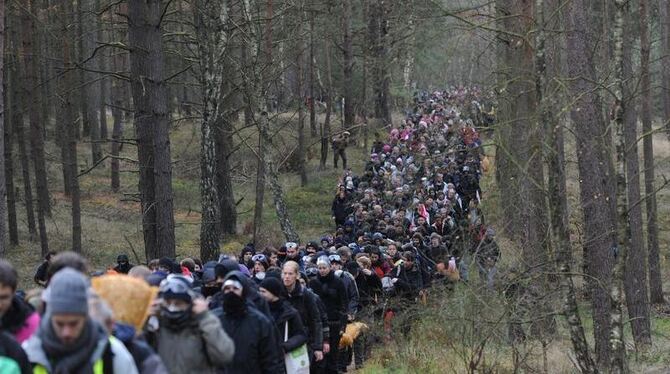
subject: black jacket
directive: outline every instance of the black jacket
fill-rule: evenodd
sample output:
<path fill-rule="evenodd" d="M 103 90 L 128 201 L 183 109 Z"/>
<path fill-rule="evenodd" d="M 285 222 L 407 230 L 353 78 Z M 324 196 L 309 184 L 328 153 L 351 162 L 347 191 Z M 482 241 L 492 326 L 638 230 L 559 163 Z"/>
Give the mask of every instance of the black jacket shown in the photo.
<path fill-rule="evenodd" d="M 244 292 L 244 297 L 247 303 L 254 308 L 270 319 L 272 318 L 268 304 L 266 300 L 260 296 L 256 283 L 248 277 L 239 272 L 239 276 L 235 277 L 243 284 Z M 209 309 L 215 312 L 216 316 L 220 316 L 223 304 L 222 300 L 223 298 L 223 292 L 217 292 L 210 300 L 209 305 Z"/>
<path fill-rule="evenodd" d="M 36 270 L 34 277 L 34 281 L 39 285 L 44 286 L 48 280 L 48 276 L 47 271 L 49 266 L 49 262 L 45 260 L 39 266 Z"/>
<path fill-rule="evenodd" d="M 332 211 L 332 215 L 334 216 L 337 223 L 342 224 L 350 213 L 350 207 L 349 200 L 346 196 L 344 199 L 341 199 L 338 194 L 333 201 L 331 209 Z"/>
<path fill-rule="evenodd" d="M 35 311 L 33 307 L 15 294 L 12 299 L 10 308 L 0 319 L 0 329 L 8 332 L 12 334 L 15 334 L 25 326 L 26 321 Z"/>
<path fill-rule="evenodd" d="M 24 352 L 19 344 L 8 334 L 4 332 L 0 332 L 0 356 L 5 357 L 15 362 L 18 366 L 22 374 L 29 374 L 33 372 L 32 367 L 25 352 Z"/>
<path fill-rule="evenodd" d="M 346 291 L 347 297 L 347 306 L 346 313 L 352 315 L 356 315 L 360 308 L 359 294 L 355 280 L 351 274 L 347 272 L 342 271 L 339 276 L 340 279 L 344 285 Z"/>
<path fill-rule="evenodd" d="M 413 264 L 412 268 L 406 269 L 403 263 L 392 270 L 392 277 L 398 279 L 395 284 L 395 288 L 398 292 L 400 294 L 406 297 L 413 297 L 417 295 L 420 290 L 424 288 L 423 278 L 422 273 L 417 264 Z"/>
<path fill-rule="evenodd" d="M 280 344 L 284 353 L 290 352 L 298 348 L 302 345 L 307 342 L 307 334 L 304 328 L 302 321 L 298 312 L 288 301 L 281 299 L 270 304 L 270 309 L 273 315 L 274 321 L 278 334 Z"/>
<path fill-rule="evenodd" d="M 285 366 L 282 353 L 278 344 L 278 338 L 276 329 L 273 323 L 265 316 L 254 308 L 248 308 L 242 316 L 234 316 L 224 313 L 221 317 L 221 324 L 226 333 L 233 339 L 235 346 L 235 352 L 232 363 L 225 365 L 224 373 L 229 374 L 242 374 L 261 373 L 266 374 L 285 373 Z"/>
<path fill-rule="evenodd" d="M 297 311 L 302 321 L 308 337 L 309 348 L 314 351 L 321 351 L 323 340 L 323 330 L 320 310 L 318 304 L 317 296 L 311 291 L 298 283 L 295 286 L 292 292 L 287 292 L 287 300 Z"/>
<path fill-rule="evenodd" d="M 377 298 L 382 292 L 382 286 L 380 278 L 373 271 L 371 275 L 365 275 L 361 270 L 356 278 L 356 283 L 358 288 L 360 299 L 360 304 L 365 307 L 374 303 Z"/>
<path fill-rule="evenodd" d="M 315 293 L 320 297 L 324 305 L 328 315 L 328 320 L 331 322 L 337 322 L 344 326 L 346 325 L 347 319 L 346 311 L 348 302 L 346 289 L 342 281 L 331 271 L 326 277 L 319 276 L 310 282 L 310 286 Z"/>

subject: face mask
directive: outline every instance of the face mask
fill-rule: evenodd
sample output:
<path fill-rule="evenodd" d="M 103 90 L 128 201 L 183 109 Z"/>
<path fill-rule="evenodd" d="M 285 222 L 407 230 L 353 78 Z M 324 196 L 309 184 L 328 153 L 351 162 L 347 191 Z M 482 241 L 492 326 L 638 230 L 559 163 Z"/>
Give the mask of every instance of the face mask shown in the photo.
<path fill-rule="evenodd" d="M 161 314 L 163 325 L 168 328 L 173 329 L 180 329 L 190 320 L 191 312 L 191 308 L 183 309 L 177 307 L 173 305 L 166 306 L 161 306 Z"/>
<path fill-rule="evenodd" d="M 215 295 L 219 290 L 220 292 L 221 287 L 213 286 L 209 286 L 211 287 L 204 286 L 201 290 L 202 295 L 206 298 Z"/>
<path fill-rule="evenodd" d="M 229 292 L 223 295 L 223 306 L 225 313 L 231 315 L 236 316 L 240 316 L 244 314 L 245 310 L 245 302 L 243 297 L 239 296 L 233 292 Z"/>
<path fill-rule="evenodd" d="M 258 272 L 260 273 L 256 273 L 255 276 L 257 279 L 263 281 L 261 280 L 265 279 L 266 273 L 264 272 Z"/>

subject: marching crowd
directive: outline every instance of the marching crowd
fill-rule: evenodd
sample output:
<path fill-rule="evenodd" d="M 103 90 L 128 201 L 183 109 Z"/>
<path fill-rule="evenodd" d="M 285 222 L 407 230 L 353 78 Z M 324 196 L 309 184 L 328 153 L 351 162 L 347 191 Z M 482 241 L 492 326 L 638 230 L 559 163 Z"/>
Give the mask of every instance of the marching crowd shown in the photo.
<path fill-rule="evenodd" d="M 493 288 L 500 252 L 494 238 L 496 232 L 485 224 L 480 208 L 483 199 L 478 179 L 489 167 L 477 129 L 491 123 L 494 113 L 482 109 L 492 101 L 475 88 L 458 87 L 443 91 L 417 93 L 403 123 L 377 135 L 363 173 L 355 176 L 346 166 L 346 147 L 351 135 L 346 132 L 334 139 L 335 163 L 341 157 L 345 168 L 332 204 L 335 233 L 304 244 L 288 242 L 278 247 L 255 248 L 250 243 L 238 255 L 222 254 L 218 260 L 204 263 L 195 258 L 151 260 L 147 265 L 132 265 L 127 255 L 118 255 L 116 267 L 103 272 L 92 272 L 84 258 L 73 252 L 49 253 L 34 275 L 40 290 L 18 291 L 18 274 L 9 262 L 0 259 L 0 373 L 123 373 L 343 373 L 352 367 L 361 368 L 373 344 L 410 331 L 412 314 L 425 300 L 430 287 L 452 287 L 455 282 L 469 281 L 469 269 L 476 270 L 487 287 Z"/>

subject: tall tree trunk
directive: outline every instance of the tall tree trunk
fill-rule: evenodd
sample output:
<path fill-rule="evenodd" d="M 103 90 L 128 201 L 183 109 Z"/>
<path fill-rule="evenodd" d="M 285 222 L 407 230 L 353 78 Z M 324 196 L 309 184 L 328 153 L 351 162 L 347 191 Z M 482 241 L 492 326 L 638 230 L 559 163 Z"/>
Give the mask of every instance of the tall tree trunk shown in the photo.
<path fill-rule="evenodd" d="M 669 138 L 670 136 L 670 2 L 666 0 L 659 0 L 659 21 L 661 24 L 661 30 L 660 59 L 659 64 L 661 71 L 662 83 L 660 84 L 662 101 L 661 102 L 662 109 L 661 110 L 662 124 Z"/>
<path fill-rule="evenodd" d="M 324 122 L 321 129 L 321 150 L 320 167 L 322 170 L 326 169 L 330 136 L 331 129 L 330 126 L 331 117 L 333 102 L 332 98 L 334 91 L 332 81 L 330 55 L 330 42 L 327 40 L 324 41 L 324 56 L 326 68 L 327 81 L 326 96 L 326 112 Z"/>
<path fill-rule="evenodd" d="M 44 141 L 43 136 L 44 132 L 42 120 L 40 117 L 41 111 L 37 110 L 29 110 L 31 157 L 33 163 L 37 190 L 38 207 L 37 211 L 40 240 L 42 255 L 46 255 L 48 251 L 48 241 L 45 218 L 51 214 L 48 190 L 47 188 L 45 154 L 44 153 Z M 24 53 L 25 78 L 23 86 L 26 90 L 24 94 L 26 99 L 33 98 L 31 102 L 26 102 L 24 108 L 40 108 L 40 96 L 31 94 L 37 85 L 37 73 L 39 69 L 36 53 L 38 49 L 33 39 L 37 35 L 31 13 L 23 15 L 23 36 L 22 41 Z M 36 11 L 31 0 L 29 9 L 33 12 Z"/>
<path fill-rule="evenodd" d="M 372 53 L 373 87 L 375 102 L 375 117 L 383 120 L 385 125 L 392 123 L 390 109 L 390 76 L 388 70 L 389 63 L 388 58 L 389 50 L 387 36 L 389 32 L 388 9 L 388 3 L 383 0 L 370 0 L 371 2 L 368 14 L 368 37 L 371 44 L 370 49 Z"/>
<path fill-rule="evenodd" d="M 296 29 L 299 33 L 295 35 L 296 41 L 295 51 L 296 53 L 296 73 L 297 77 L 296 88 L 296 94 L 298 106 L 298 147 L 296 151 L 298 159 L 298 172 L 300 176 L 301 186 L 303 187 L 307 185 L 308 181 L 305 155 L 306 151 L 305 130 L 305 122 L 304 77 L 304 47 L 305 43 L 302 39 L 302 26 L 297 25 Z M 303 12 L 303 4 L 301 1 L 296 18 L 301 24 Z"/>
<path fill-rule="evenodd" d="M 315 68 L 314 45 L 315 23 L 315 10 L 311 8 L 309 10 L 309 89 L 310 105 L 309 109 L 310 113 L 310 133 L 312 138 L 317 136 L 316 102 L 315 95 Z"/>
<path fill-rule="evenodd" d="M 134 122 L 138 141 L 138 158 L 140 165 L 140 177 L 139 186 L 141 197 L 145 250 L 147 259 L 175 256 L 175 244 L 169 132 L 169 115 L 167 111 L 167 91 L 164 79 L 164 58 L 162 46 L 161 24 L 162 4 L 161 0 L 129 0 L 128 5 L 129 45 L 131 50 L 130 56 L 131 64 L 131 83 L 135 108 Z"/>
<path fill-rule="evenodd" d="M 531 324 L 531 334 L 544 340 L 554 329 L 553 318 L 548 318 L 547 289 L 545 275 L 550 268 L 550 260 L 548 246 L 547 208 L 544 193 L 544 171 L 541 165 L 541 135 L 543 128 L 527 120 L 537 114 L 537 103 L 535 82 L 531 79 L 534 75 L 532 44 L 518 38 L 500 34 L 500 60 L 501 87 L 507 94 L 501 97 L 501 101 L 506 101 L 505 109 L 500 111 L 501 121 L 514 129 L 506 131 L 501 136 L 502 146 L 500 151 L 509 153 L 512 168 L 505 171 L 513 173 L 503 179 L 517 181 L 517 192 L 525 201 L 513 209 L 518 209 L 519 222 L 525 222 L 519 229 L 519 239 L 522 244 L 524 264 L 537 280 L 528 286 L 531 302 L 537 303 L 535 310 L 539 317 L 536 323 Z M 526 34 L 533 26 L 530 21 L 534 18 L 534 2 L 498 0 L 497 5 L 499 13 L 508 16 L 500 23 L 503 30 L 516 34 Z M 545 298 L 543 303 L 538 300 L 539 294 Z"/>
<path fill-rule="evenodd" d="M 104 142 L 101 142 L 101 149 L 108 139 L 107 108 L 107 97 L 109 90 L 109 81 L 107 77 L 101 77 L 99 83 L 99 123 L 100 127 L 99 132 L 99 139 Z M 112 15 L 108 13 L 107 15 L 102 15 L 98 17 L 97 27 L 98 25 L 97 37 L 100 43 L 104 42 L 105 36 L 104 28 L 106 27 L 102 17 L 109 17 Z M 99 61 L 98 65 L 100 71 L 109 71 L 109 62 L 110 56 L 99 51 Z M 100 0 L 95 0 L 95 7 L 96 15 L 101 9 Z M 102 149 L 100 153 L 104 153 Z M 107 35 L 110 35 L 108 31 Z"/>
<path fill-rule="evenodd" d="M 200 256 L 205 261 L 217 259 L 219 250 L 220 208 L 219 196 L 216 177 L 217 170 L 216 139 L 215 122 L 220 115 L 222 94 L 224 74 L 220 51 L 225 50 L 227 39 L 224 31 L 225 25 L 219 22 L 225 22 L 228 17 L 225 6 L 217 6 L 216 2 L 204 0 L 195 2 L 195 20 L 200 66 L 200 83 L 202 91 L 203 103 L 201 130 L 200 168 L 201 172 L 200 185 L 202 213 L 200 236 Z"/>
<path fill-rule="evenodd" d="M 553 98 L 548 97 L 548 84 L 547 65 L 551 61 L 553 69 L 558 58 L 558 48 L 553 49 L 548 53 L 554 53 L 550 60 L 546 58 L 547 50 L 545 11 L 545 0 L 535 0 L 536 20 L 539 29 L 536 34 L 535 55 L 536 91 L 539 112 L 537 129 L 544 128 L 549 147 L 546 158 L 547 166 L 550 171 L 548 181 L 550 219 L 557 255 L 557 261 L 560 274 L 560 287 L 564 296 L 563 303 L 563 313 L 568 323 L 570 336 L 577 362 L 582 373 L 597 373 L 597 369 L 591 356 L 581 320 L 575 294 L 575 289 L 571 274 L 572 254 L 569 230 L 569 218 L 566 187 L 563 128 L 553 115 L 555 106 Z M 550 0 L 546 6 L 552 13 L 557 10 L 555 2 Z"/>
<path fill-rule="evenodd" d="M 17 57 L 14 62 L 15 62 L 14 68 L 15 74 L 12 75 L 12 82 L 11 86 L 16 99 L 15 108 L 12 112 L 13 132 L 16 136 L 19 153 L 18 155 L 21 167 L 22 178 L 24 190 L 24 202 L 26 210 L 26 218 L 30 241 L 34 241 L 37 237 L 37 233 L 34 208 L 34 203 L 30 170 L 30 159 L 25 140 L 24 129 L 26 122 L 24 116 L 24 109 L 29 107 L 28 99 L 23 89 L 19 89 L 19 78 L 24 74 L 21 70 L 21 66 Z M 19 44 L 17 37 L 12 38 Z"/>
<path fill-rule="evenodd" d="M 639 0 L 639 19 L 641 54 L 640 70 L 641 74 L 641 110 L 643 142 L 645 200 L 647 223 L 647 246 L 648 254 L 650 302 L 654 304 L 664 304 L 659 252 L 656 195 L 654 186 L 655 176 L 652 124 L 652 92 L 650 78 L 650 53 L 651 47 L 648 23 L 649 19 L 649 0 Z M 667 69 L 664 65 L 660 69 Z"/>
<path fill-rule="evenodd" d="M 64 73 L 60 78 L 61 83 L 60 88 L 61 105 L 63 125 L 65 130 L 65 140 L 67 151 L 67 165 L 62 166 L 69 168 L 69 179 L 72 220 L 72 244 L 71 248 L 74 252 L 81 253 L 81 200 L 77 167 L 77 138 L 76 123 L 72 115 L 73 111 L 72 94 L 74 83 L 72 68 L 70 61 L 76 55 L 70 46 L 70 41 L 75 39 L 73 33 L 69 31 L 68 27 L 71 23 L 74 17 L 71 17 L 73 13 L 72 4 L 69 0 L 61 0 L 61 13 L 61 33 L 65 36 L 61 40 L 63 63 L 62 70 Z"/>
<path fill-rule="evenodd" d="M 342 0 L 342 6 L 343 10 L 342 17 L 342 21 L 343 43 L 342 47 L 343 55 L 343 85 L 342 89 L 344 101 L 344 124 L 345 128 L 349 128 L 355 125 L 354 100 L 353 73 L 354 56 L 353 54 L 352 5 L 352 0 Z"/>
<path fill-rule="evenodd" d="M 266 158 L 269 152 L 266 148 L 266 142 L 268 127 L 267 113 L 261 116 L 258 125 L 259 130 L 258 147 L 257 173 L 256 176 L 255 200 L 254 215 L 254 226 L 253 241 L 255 245 L 258 245 L 263 226 L 263 212 L 266 178 Z"/>
<path fill-rule="evenodd" d="M 624 148 L 617 150 L 617 154 L 625 164 L 625 170 L 618 175 L 625 177 L 624 185 L 616 185 L 625 189 L 617 193 L 627 193 L 623 200 L 617 199 L 618 203 L 625 202 L 625 216 L 620 213 L 618 225 L 624 225 L 625 229 L 619 228 L 618 233 L 627 235 L 623 238 L 619 238 L 619 242 L 626 247 L 624 254 L 634 254 L 621 258 L 625 261 L 624 270 L 624 285 L 626 304 L 631 321 L 631 327 L 637 350 L 643 350 L 651 344 L 651 335 L 649 305 L 647 286 L 647 268 L 646 264 L 647 256 L 643 240 L 642 206 L 640 202 L 640 175 L 637 139 L 637 122 L 638 117 L 633 94 L 634 89 L 633 85 L 632 48 L 634 34 L 632 22 L 631 8 L 627 5 L 621 5 L 625 7 L 621 42 L 617 38 L 617 28 L 615 28 L 614 40 L 616 48 L 621 48 L 621 57 L 622 75 L 614 78 L 622 80 L 622 96 L 618 96 L 623 100 L 621 112 L 623 116 L 622 132 L 623 139 L 619 139 L 619 146 Z M 619 41 L 622 45 L 618 46 Z"/>
<path fill-rule="evenodd" d="M 580 180 L 580 198 L 584 219 L 584 239 L 588 272 L 588 281 L 593 311 L 596 360 L 600 368 L 608 365 L 610 357 L 609 341 L 610 323 L 610 302 L 608 290 L 611 283 L 611 271 L 613 264 L 612 246 L 616 241 L 612 207 L 607 198 L 611 193 L 611 181 L 609 172 L 611 161 L 605 143 L 607 128 L 602 116 L 602 101 L 596 93 L 599 87 L 594 83 L 598 81 L 593 58 L 594 41 L 591 37 L 588 9 L 585 0 L 574 0 L 566 6 L 567 73 L 569 81 L 569 96 L 576 98 L 570 112 L 576 140 L 576 150 Z"/>
<path fill-rule="evenodd" d="M 5 171 L 5 162 L 7 161 L 5 157 L 5 118 L 5 101 L 6 93 L 4 87 L 6 83 L 4 80 L 5 72 L 4 62 L 5 48 L 5 0 L 0 0 L 0 52 L 3 54 L 0 57 L 0 124 L 3 128 L 0 131 L 0 162 L 0 256 L 4 257 L 5 253 L 6 225 L 6 221 L 5 216 L 7 212 L 7 206 L 5 198 L 7 193 L 6 188 Z"/>
<path fill-rule="evenodd" d="M 9 239 L 11 245 L 19 245 L 17 214 L 16 209 L 16 197 L 14 181 L 13 146 L 13 132 L 12 127 L 16 117 L 16 113 L 19 109 L 18 102 L 17 91 L 14 87 L 18 82 L 16 78 L 18 59 L 8 53 L 9 61 L 6 76 L 4 95 L 6 97 L 4 121 L 4 149 L 5 171 L 5 182 L 7 197 L 7 216 Z M 6 47 L 12 48 L 17 52 L 19 49 L 15 42 L 15 32 L 6 32 Z M 12 17 L 11 8 L 7 6 L 6 11 L 9 16 L 6 30 L 15 29 L 15 25 L 10 21 Z M 14 70 L 10 67 L 15 66 Z"/>
<path fill-rule="evenodd" d="M 112 80 L 112 86 L 111 88 L 113 104 L 112 109 L 113 127 L 112 132 L 111 155 L 111 165 L 110 169 L 111 187 L 114 192 L 118 192 L 120 188 L 120 166 L 118 157 L 120 153 L 121 143 L 120 143 L 123 131 L 123 116 L 120 108 L 123 104 L 122 100 L 124 83 L 117 78 Z M 114 66 L 114 70 L 117 71 L 121 70 L 123 64 L 122 55 L 117 53 L 113 58 Z"/>
<path fill-rule="evenodd" d="M 96 73 L 84 71 L 82 74 L 85 81 L 82 90 L 85 94 L 87 103 L 86 107 L 87 113 L 85 117 L 89 122 L 85 127 L 90 135 L 91 153 L 91 164 L 96 164 L 102 157 L 100 141 L 100 127 L 98 110 L 101 106 L 99 101 L 100 97 L 100 84 Z M 89 60 L 82 65 L 87 69 L 99 70 L 99 53 L 94 58 L 89 59 L 93 54 L 95 47 L 95 43 L 97 19 L 94 15 L 94 0 L 80 0 L 76 3 L 81 4 L 80 14 L 80 22 L 82 22 L 82 49 L 79 57 L 81 61 Z"/>
<path fill-rule="evenodd" d="M 79 107 L 81 122 L 81 129 L 77 128 L 77 135 L 78 139 L 82 134 L 85 138 L 90 135 L 90 124 L 91 120 L 90 116 L 91 112 L 87 88 L 87 81 L 88 73 L 82 73 L 77 75 L 77 83 L 80 88 L 77 94 L 77 102 Z M 76 4 L 77 19 L 73 20 L 76 26 L 77 38 L 76 36 L 77 43 L 76 47 L 77 57 L 74 61 L 83 61 L 88 57 L 87 52 L 87 42 L 85 36 L 85 23 L 87 22 L 85 14 L 85 5 L 88 0 L 78 0 Z"/>

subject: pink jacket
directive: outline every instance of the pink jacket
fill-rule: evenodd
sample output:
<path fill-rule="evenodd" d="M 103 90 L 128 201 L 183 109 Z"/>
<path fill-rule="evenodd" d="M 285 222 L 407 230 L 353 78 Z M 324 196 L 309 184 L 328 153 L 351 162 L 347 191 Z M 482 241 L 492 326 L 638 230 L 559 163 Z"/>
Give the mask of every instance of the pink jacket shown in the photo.
<path fill-rule="evenodd" d="M 20 344 L 29 339 L 35 332 L 38 328 L 40 324 L 40 317 L 38 313 L 34 312 L 25 320 L 24 325 L 21 329 L 14 334 L 14 336 L 18 343 Z"/>

